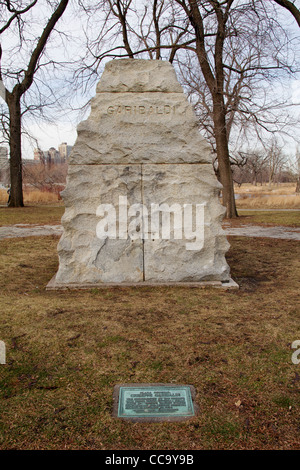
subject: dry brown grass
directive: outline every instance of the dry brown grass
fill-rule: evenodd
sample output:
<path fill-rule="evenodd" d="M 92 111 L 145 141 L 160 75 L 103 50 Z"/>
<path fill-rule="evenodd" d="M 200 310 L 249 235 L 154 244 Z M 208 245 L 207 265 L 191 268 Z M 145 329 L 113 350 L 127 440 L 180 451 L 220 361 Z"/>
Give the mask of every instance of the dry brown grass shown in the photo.
<path fill-rule="evenodd" d="M 41 203 L 45 204 L 58 202 L 59 199 L 58 194 L 49 192 L 36 190 L 31 190 L 33 191 L 25 191 L 24 194 L 24 204 L 29 203 L 27 204 L 36 203 Z"/>
<path fill-rule="evenodd" d="M 255 186 L 251 184 L 243 184 L 241 187 L 235 186 L 235 193 L 240 197 L 235 201 L 238 208 L 250 208 L 254 209 L 257 208 L 264 209 L 262 208 L 289 209 L 300 209 L 300 195 L 295 195 L 296 183 L 282 183 L 279 185 L 271 185 L 273 186 L 265 185 L 261 186 L 259 185 Z"/>
<path fill-rule="evenodd" d="M 286 196 L 280 195 L 260 196 L 256 197 L 243 197 L 236 200 L 237 208 L 259 208 L 264 209 L 262 208 L 291 209 L 300 209 L 300 194 L 298 195 L 290 195 Z"/>
<path fill-rule="evenodd" d="M 13 240 L 3 240 L 0 244 L 0 299 L 1 311 L 0 338 L 7 344 L 7 365 L 0 367 L 0 449 L 7 449 L 300 449 L 299 424 L 300 366 L 291 363 L 291 342 L 300 338 L 299 313 L 300 243 L 295 241 L 230 237 L 231 247 L 228 257 L 233 276 L 241 286 L 239 291 L 225 291 L 209 288 L 205 290 L 165 287 L 92 289 L 87 291 L 45 292 L 45 286 L 57 269 L 56 247 L 58 239 L 53 236 Z M 130 382 L 153 382 L 194 384 L 201 413 L 185 423 L 128 423 L 111 417 L 113 385 Z"/>
<path fill-rule="evenodd" d="M 8 195 L 6 190 L 2 189 L 0 189 L 0 204 L 6 204 L 8 199 Z"/>
<path fill-rule="evenodd" d="M 251 184 L 243 184 L 241 187 L 235 186 L 235 193 L 242 196 L 237 201 L 237 207 L 242 208 L 300 208 L 300 198 L 298 195 L 294 195 L 295 191 L 295 183 L 283 183 L 279 186 L 275 185 L 271 187 L 267 185 L 260 186 L 260 185 L 255 186 Z M 24 204 L 49 204 L 58 202 L 59 198 L 58 194 L 45 191 L 35 190 L 24 190 Z M 4 205 L 7 203 L 8 197 L 6 190 L 0 189 L 0 204 Z M 258 194 L 254 197 L 247 197 L 247 194 Z M 278 197 L 280 196 L 289 195 L 289 197 Z M 268 199 L 267 195 L 273 195 Z"/>
<path fill-rule="evenodd" d="M 55 193 L 51 193 L 47 191 L 33 190 L 25 190 L 23 194 L 25 204 L 37 204 L 35 203 L 47 204 L 54 203 L 59 201 L 59 196 Z M 7 191 L 2 189 L 0 191 L 0 204 L 7 204 L 8 196 Z"/>
<path fill-rule="evenodd" d="M 245 194 L 249 193 L 256 194 L 265 194 L 282 195 L 295 194 L 296 183 L 282 183 L 269 186 L 268 184 L 260 185 L 254 185 L 246 183 L 241 186 L 235 185 L 235 194 Z"/>

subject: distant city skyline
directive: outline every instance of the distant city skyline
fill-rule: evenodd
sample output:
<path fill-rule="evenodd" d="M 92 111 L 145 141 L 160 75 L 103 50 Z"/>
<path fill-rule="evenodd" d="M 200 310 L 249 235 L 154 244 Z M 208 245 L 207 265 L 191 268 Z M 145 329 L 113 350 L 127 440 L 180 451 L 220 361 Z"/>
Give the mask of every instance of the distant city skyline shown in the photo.
<path fill-rule="evenodd" d="M 62 142 L 67 142 L 68 146 L 73 146 L 77 138 L 76 125 L 66 122 L 60 123 L 58 125 L 46 123 L 27 125 L 27 130 L 29 134 L 35 137 L 35 139 L 30 139 L 25 135 L 23 135 L 22 142 L 22 155 L 23 159 L 34 159 L 34 149 L 39 148 L 43 151 L 47 151 L 53 146 L 56 150 Z"/>
<path fill-rule="evenodd" d="M 62 142 L 56 149 L 53 145 L 48 149 L 42 149 L 38 147 L 35 148 L 33 153 L 34 157 L 34 161 L 38 161 L 44 163 L 52 164 L 63 163 L 67 162 L 69 156 L 71 152 L 73 146 L 67 144 L 67 142 Z"/>

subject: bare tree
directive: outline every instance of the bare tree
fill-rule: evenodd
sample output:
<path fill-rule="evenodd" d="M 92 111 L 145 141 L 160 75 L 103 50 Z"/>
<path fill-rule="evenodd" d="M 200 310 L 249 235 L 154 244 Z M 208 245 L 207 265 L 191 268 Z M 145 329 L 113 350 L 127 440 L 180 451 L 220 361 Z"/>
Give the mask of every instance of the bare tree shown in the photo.
<path fill-rule="evenodd" d="M 269 178 L 269 186 L 275 183 L 275 178 L 278 178 L 281 172 L 284 168 L 287 162 L 287 156 L 283 152 L 276 138 L 273 138 L 270 143 L 270 144 L 267 148 L 267 155 L 266 162 L 268 170 Z"/>
<path fill-rule="evenodd" d="M 23 178 L 25 185 L 38 189 L 42 191 L 56 192 L 57 193 L 63 189 L 65 185 L 67 172 L 67 163 L 61 163 L 49 166 L 44 164 L 43 162 L 39 163 L 34 162 L 31 164 L 27 162 L 23 167 Z"/>
<path fill-rule="evenodd" d="M 232 12 L 232 17 L 228 26 L 228 36 L 224 45 L 223 59 L 224 77 L 224 105 L 226 116 L 226 129 L 228 142 L 246 140 L 250 132 L 252 146 L 255 133 L 258 140 L 264 140 L 267 133 L 284 132 L 288 133 L 296 120 L 290 115 L 286 94 L 275 93 L 275 88 L 282 79 L 293 73 L 291 51 L 289 51 L 289 39 L 280 25 L 266 15 L 250 9 L 245 13 L 238 11 Z M 206 82 L 203 78 L 201 70 L 194 57 L 189 54 L 181 55 L 179 63 L 180 79 L 186 88 L 197 113 L 200 129 L 205 130 L 205 135 L 211 144 L 213 151 L 216 152 L 216 140 L 214 134 L 213 105 L 212 96 Z"/>
<path fill-rule="evenodd" d="M 300 152 L 298 147 L 297 150 L 295 158 L 295 172 L 297 176 L 296 179 L 297 183 L 296 184 L 296 191 L 295 189 L 296 194 L 300 194 Z"/>
<path fill-rule="evenodd" d="M 280 71 L 293 72 L 287 52 L 288 37 L 277 22 L 274 9 L 266 7 L 263 1 L 253 1 L 238 2 L 231 0 L 218 1 L 214 0 L 154 0 L 138 3 L 131 0 L 103 0 L 95 5 L 94 11 L 89 4 L 87 9 L 91 14 L 91 31 L 97 15 L 97 8 L 106 12 L 105 20 L 94 40 L 88 39 L 88 50 L 92 57 L 89 68 L 97 78 L 98 69 L 104 59 L 112 57 L 143 57 L 146 53 L 150 59 L 166 59 L 173 63 L 181 72 L 181 80 L 188 90 L 199 117 L 199 125 L 211 143 L 217 158 L 217 172 L 223 187 L 223 200 L 228 218 L 237 216 L 235 204 L 232 174 L 232 164 L 235 160 L 230 157 L 229 140 L 233 129 L 245 130 L 255 125 L 260 139 L 262 131 L 273 132 L 288 125 L 283 112 L 284 100 L 271 103 L 267 98 L 268 90 L 273 79 Z M 83 77 L 87 69 L 85 65 L 79 72 Z M 122 43 L 118 42 L 121 34 Z"/>
<path fill-rule="evenodd" d="M 195 40 L 189 33 L 189 25 L 186 17 L 180 17 L 178 5 L 172 0 L 142 0 L 138 2 L 133 0 L 102 0 L 92 3 L 88 1 L 81 0 L 82 7 L 90 18 L 86 29 L 87 53 L 77 71 L 76 77 L 79 85 L 98 79 L 102 61 L 111 58 L 140 58 L 146 56 L 150 59 L 164 59 L 172 63 L 177 52 L 183 48 L 189 47 Z"/>
<path fill-rule="evenodd" d="M 288 0 L 274 0 L 277 4 L 283 7 L 287 10 L 293 15 L 299 26 L 300 28 L 300 12 L 293 2 Z"/>
<path fill-rule="evenodd" d="M 223 186 L 223 202 L 226 208 L 228 218 L 237 216 L 234 197 L 233 183 L 230 162 L 226 124 L 226 114 L 224 102 L 224 78 L 223 57 L 224 43 L 227 35 L 226 28 L 233 0 L 229 0 L 221 2 L 212 1 L 197 2 L 197 0 L 176 0 L 166 1 L 162 0 L 147 2 L 144 10 L 134 7 L 132 0 L 102 0 L 97 6 L 101 6 L 107 12 L 104 26 L 94 42 L 89 41 L 89 51 L 92 51 L 93 61 L 90 65 L 94 70 L 105 57 L 121 57 L 125 55 L 132 58 L 147 52 L 152 59 L 154 53 L 156 59 L 162 58 L 162 52 L 168 51 L 168 60 L 173 61 L 176 53 L 183 48 L 193 51 L 196 55 L 203 75 L 212 99 L 212 114 L 220 179 Z M 106 41 L 116 40 L 121 30 L 123 45 L 118 44 L 105 50 Z M 129 20 L 135 15 L 137 19 L 135 29 Z M 215 62 L 212 66 L 210 59 L 211 54 Z M 208 25 L 203 25 L 206 20 Z M 163 37 L 166 42 L 162 42 Z"/>
<path fill-rule="evenodd" d="M 219 1 L 175 0 L 185 12 L 194 30 L 196 40 L 195 51 L 201 73 L 197 72 L 197 67 L 190 65 L 188 75 L 186 66 L 187 60 L 183 60 L 182 74 L 189 88 L 191 71 L 194 77 L 193 82 L 195 87 L 196 103 L 200 124 L 211 141 L 217 156 L 220 179 L 223 186 L 223 202 L 226 207 L 228 217 L 234 217 L 236 213 L 230 166 L 233 162 L 229 150 L 229 140 L 233 128 L 244 134 L 250 128 L 255 129 L 260 139 L 268 132 L 284 131 L 291 120 L 285 111 L 286 107 L 285 99 L 273 98 L 272 102 L 267 98 L 273 82 L 285 73 L 293 74 L 293 59 L 289 52 L 288 46 L 290 42 L 287 34 L 277 21 L 276 12 L 271 6 L 267 7 L 263 1 L 250 2 Z"/>
<path fill-rule="evenodd" d="M 245 166 L 248 171 L 249 169 L 249 175 L 251 179 L 251 183 L 255 186 L 257 185 L 259 178 L 260 178 L 262 184 L 262 176 L 263 172 L 266 168 L 268 159 L 268 156 L 266 152 L 255 150 L 249 150 L 246 152 L 240 152 L 245 156 L 246 160 L 246 164 Z"/>
<path fill-rule="evenodd" d="M 299 146 L 298 146 L 294 155 L 292 154 L 291 153 L 287 159 L 286 165 L 283 173 L 284 177 L 289 181 L 297 183 L 296 184 L 295 193 L 300 195 L 300 153 Z"/>
<path fill-rule="evenodd" d="M 296 7 L 294 3 L 288 0 L 274 0 L 275 2 L 289 11 L 294 17 L 297 22 L 299 27 L 300 27 L 300 10 Z M 297 171 L 297 175 L 296 194 L 300 193 L 300 157 L 299 150 L 297 147 L 296 160 Z"/>
<path fill-rule="evenodd" d="M 3 96 L 8 107 L 9 115 L 9 131 L 10 165 L 11 191 L 10 206 L 15 207 L 23 206 L 22 177 L 21 136 L 21 122 L 22 118 L 21 99 L 31 86 L 33 82 L 35 74 L 41 65 L 40 61 L 48 40 L 58 21 L 63 14 L 67 6 L 69 0 L 62 0 L 59 2 L 49 4 L 52 8 L 52 14 L 46 23 L 42 33 L 34 40 L 29 59 L 26 65 L 21 64 L 19 70 L 13 73 L 9 71 L 4 71 L 1 61 L 3 50 L 0 45 L 0 81 L 4 89 Z M 37 0 L 31 2 L 6 0 L 0 2 L 0 6 L 3 14 L 0 24 L 0 34 L 2 35 L 12 27 L 16 27 L 19 39 L 17 47 L 21 52 L 24 44 L 23 30 L 26 19 L 26 15 L 37 5 Z"/>

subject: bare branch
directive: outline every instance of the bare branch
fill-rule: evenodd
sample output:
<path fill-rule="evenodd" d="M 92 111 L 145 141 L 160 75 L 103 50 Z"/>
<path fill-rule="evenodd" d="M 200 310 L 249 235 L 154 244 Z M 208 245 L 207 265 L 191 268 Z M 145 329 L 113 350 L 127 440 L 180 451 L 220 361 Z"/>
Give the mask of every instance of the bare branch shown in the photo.
<path fill-rule="evenodd" d="M 7 7 L 10 12 L 14 14 L 9 18 L 9 19 L 0 29 L 0 34 L 1 34 L 7 29 L 8 29 L 12 22 L 16 19 L 19 21 L 20 16 L 29 11 L 37 2 L 37 0 L 34 0 L 33 2 L 23 9 L 19 10 L 14 9 L 9 1 L 6 1 Z"/>
<path fill-rule="evenodd" d="M 283 7 L 289 11 L 293 16 L 297 22 L 299 27 L 300 27 L 300 12 L 295 5 L 291 1 L 287 0 L 274 0 L 277 4 Z"/>

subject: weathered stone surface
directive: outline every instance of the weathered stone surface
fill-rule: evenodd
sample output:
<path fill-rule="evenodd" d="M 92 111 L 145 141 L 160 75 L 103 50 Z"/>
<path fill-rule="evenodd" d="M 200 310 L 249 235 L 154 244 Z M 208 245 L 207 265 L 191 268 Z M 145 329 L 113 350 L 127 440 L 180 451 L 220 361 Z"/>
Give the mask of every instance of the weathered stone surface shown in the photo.
<path fill-rule="evenodd" d="M 204 204 L 204 243 L 201 249 L 191 249 L 191 242 L 184 235 L 182 239 L 176 239 L 171 235 L 171 240 L 165 240 L 161 238 L 154 240 L 150 237 L 144 241 L 145 280 L 155 282 L 180 281 L 185 282 L 211 280 L 225 280 L 229 278 L 229 268 L 225 259 L 225 254 L 230 246 L 221 227 L 221 222 L 224 215 L 224 208 L 220 204 L 217 196 L 220 186 L 214 174 L 212 165 L 190 164 L 176 165 L 167 164 L 165 165 L 145 165 L 143 169 L 143 201 L 146 207 L 150 207 L 152 201 L 161 204 L 167 203 L 170 207 L 176 202 L 183 208 L 185 204 L 192 204 L 195 209 L 196 204 Z"/>
<path fill-rule="evenodd" d="M 219 203 L 218 194 L 221 187 L 214 174 L 209 146 L 198 131 L 196 117 L 176 78 L 173 67 L 168 62 L 125 59 L 108 63 L 97 87 L 97 93 L 93 101 L 89 118 L 78 126 L 78 137 L 70 158 L 66 190 L 62 193 L 66 208 L 62 221 L 64 231 L 58 246 L 59 260 L 59 269 L 52 287 L 100 285 L 114 283 L 125 284 L 136 283 L 221 282 L 230 280 L 229 268 L 224 257 L 229 245 L 220 224 L 225 210 Z M 204 213 L 203 242 L 191 248 L 194 239 L 185 233 L 185 205 L 197 207 Z M 99 227 L 105 219 L 104 213 L 99 211 L 99 207 L 104 204 L 112 206 L 116 216 L 116 237 L 99 238 Z M 170 215 L 170 236 L 163 236 L 161 221 L 161 204 L 177 205 L 176 228 L 172 225 L 176 216 Z M 126 208 L 126 214 L 126 234 L 121 236 L 120 212 Z M 152 217 L 159 221 L 160 227 L 156 233 L 152 226 Z M 126 198 L 126 207 L 119 208 L 120 198 Z M 134 227 L 135 237 L 129 237 L 130 226 Z M 136 208 L 135 216 L 131 206 Z M 178 236 L 180 230 L 184 238 Z"/>
<path fill-rule="evenodd" d="M 136 165 L 128 166 L 119 165 L 91 166 L 77 165 L 69 167 L 68 175 L 67 188 L 63 193 L 66 210 L 61 222 L 64 230 L 58 246 L 60 261 L 59 269 L 56 278 L 57 283 L 63 283 L 130 282 L 139 282 L 143 280 L 143 256 L 141 240 L 99 239 L 96 235 L 97 224 L 100 219 L 96 214 L 98 206 L 102 204 L 111 204 L 118 208 L 119 196 L 126 194 L 129 205 L 141 200 L 141 186 L 140 181 L 141 167 Z"/>
<path fill-rule="evenodd" d="M 7 148 L 3 147 L 0 147 L 0 183 L 9 184 L 10 179 L 9 176 L 9 166 L 8 153 Z"/>
<path fill-rule="evenodd" d="M 78 138 L 70 158 L 70 164 L 131 163 L 167 163 L 211 163 L 212 159 L 208 144 L 199 133 L 196 118 L 191 107 L 183 93 L 98 93 L 92 103 L 91 113 L 89 119 L 81 123 L 77 128 Z"/>
<path fill-rule="evenodd" d="M 148 60 L 139 60 L 135 59 L 134 64 L 132 59 L 113 60 L 105 65 L 105 69 L 97 88 L 97 92 L 135 92 L 145 92 L 182 93 L 182 88 L 177 80 L 175 72 L 173 68 L 168 62 Z"/>

